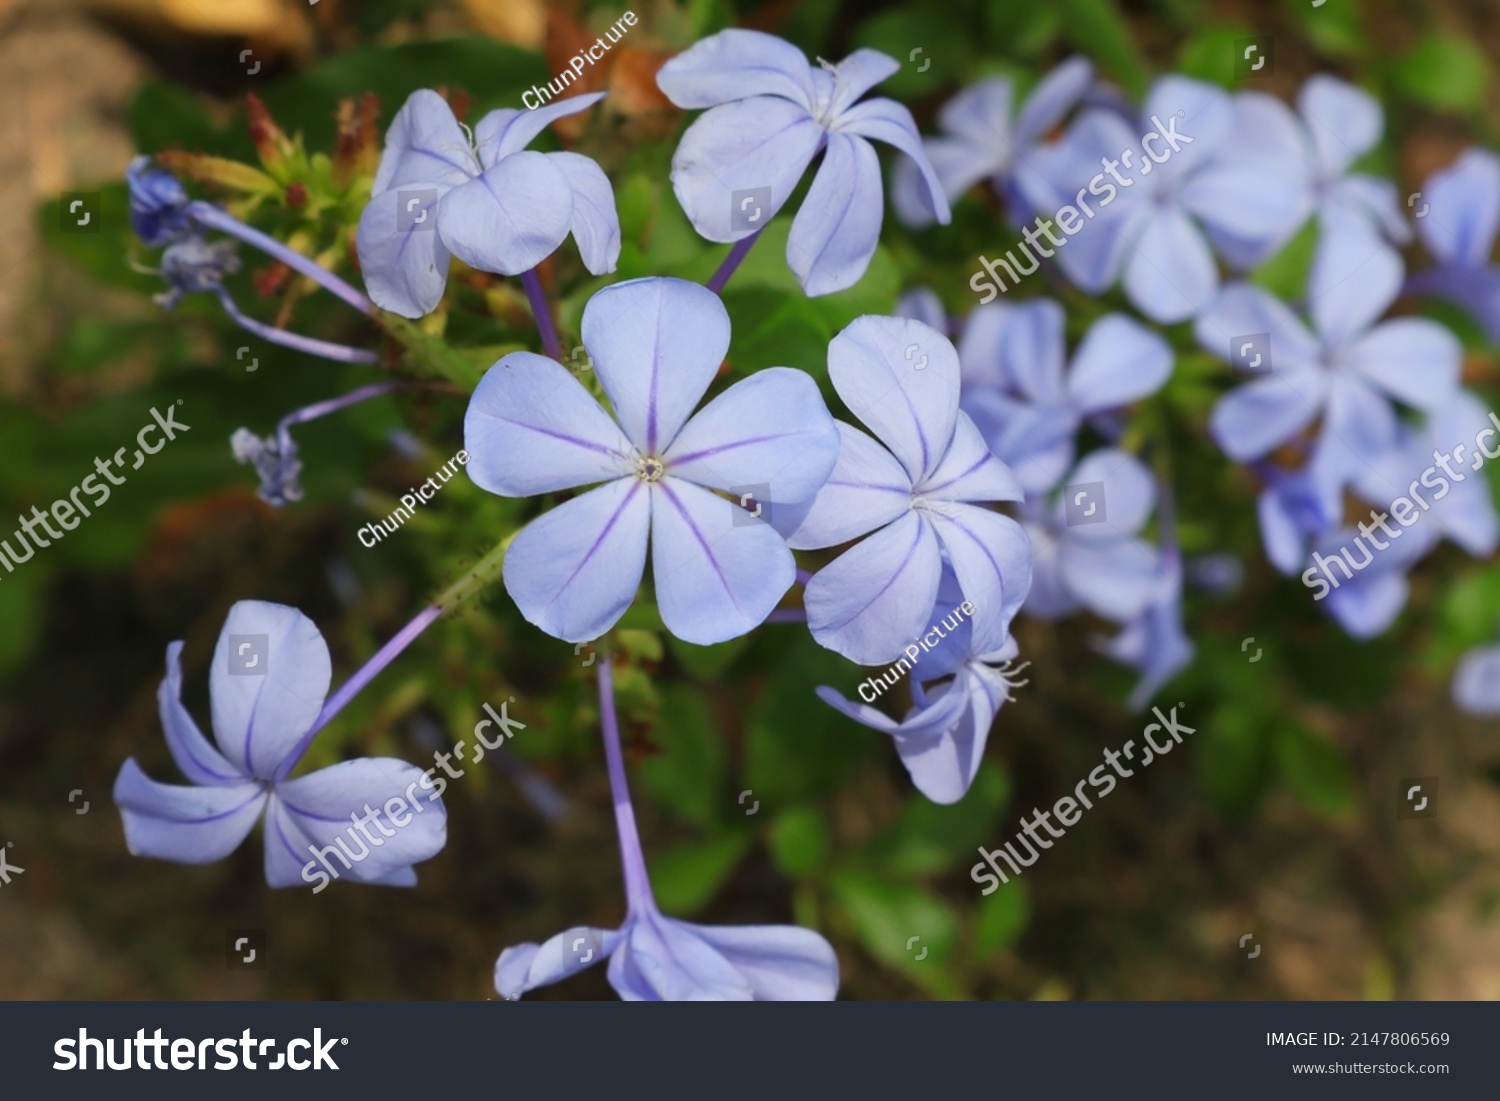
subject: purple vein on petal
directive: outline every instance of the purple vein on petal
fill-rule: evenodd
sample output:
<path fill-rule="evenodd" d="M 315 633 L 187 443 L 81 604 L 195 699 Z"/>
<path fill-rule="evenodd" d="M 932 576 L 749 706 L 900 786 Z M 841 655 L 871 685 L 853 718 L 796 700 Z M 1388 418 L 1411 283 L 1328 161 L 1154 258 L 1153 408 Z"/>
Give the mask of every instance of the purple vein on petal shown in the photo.
<path fill-rule="evenodd" d="M 258 783 L 256 792 L 241 803 L 224 811 L 204 817 L 196 817 L 184 818 L 168 815 L 140 812 L 144 816 L 166 821 L 187 824 L 203 824 L 220 820 L 229 817 L 256 800 L 265 798 L 266 793 Z"/>
<path fill-rule="evenodd" d="M 946 520 L 966 535 L 977 548 L 982 552 L 993 568 L 997 577 L 1001 579 L 1003 603 L 1003 572 L 1000 564 L 996 559 L 990 549 L 979 535 L 963 524 L 957 515 L 943 515 Z M 942 535 L 942 524 L 934 525 L 940 543 L 947 544 Z M 975 506 L 960 506 L 960 510 L 967 511 Z"/>
<path fill-rule="evenodd" d="M 913 541 L 902 560 L 884 585 L 874 592 L 866 603 L 841 621 L 827 625 L 832 629 L 840 629 L 865 612 L 899 580 L 905 568 L 911 561 L 920 543 L 925 526 L 931 523 L 927 518 L 918 515 L 918 524 Z"/>
<path fill-rule="evenodd" d="M 619 518 L 632 501 L 636 493 L 640 491 L 642 483 L 636 480 L 618 507 L 601 530 L 597 538 L 572 572 L 541 611 L 547 613 L 597 552 L 616 524 Z"/>
<path fill-rule="evenodd" d="M 655 330 L 651 355 L 651 375 L 648 398 L 647 425 L 647 451 L 654 453 L 657 449 L 657 405 L 660 368 L 662 303 L 664 292 L 665 281 L 660 281 L 657 286 L 658 298 Z"/>
<path fill-rule="evenodd" d="M 530 424 L 492 413 L 480 411 L 482 416 L 554 439 L 569 443 L 584 449 L 621 459 L 629 458 L 625 454 L 603 445 L 582 438 L 574 437 L 558 431 Z"/>
<path fill-rule="evenodd" d="M 672 456 L 671 461 L 674 465 L 695 461 L 702 458 L 715 456 L 735 449 L 777 440 L 793 438 L 803 433 L 797 432 L 786 432 L 747 438 L 679 456 Z"/>
<path fill-rule="evenodd" d="M 703 553 L 710 563 L 726 594 L 737 611 L 743 612 L 735 599 L 735 595 L 724 574 L 709 544 L 682 503 L 663 480 L 657 486 L 676 509 L 689 529 L 693 534 Z"/>
<path fill-rule="evenodd" d="M 944 482 L 936 484 L 928 484 L 921 487 L 917 492 L 925 495 L 935 492 L 952 485 L 982 468 L 992 457 L 989 453 L 978 458 L 970 467 Z"/>

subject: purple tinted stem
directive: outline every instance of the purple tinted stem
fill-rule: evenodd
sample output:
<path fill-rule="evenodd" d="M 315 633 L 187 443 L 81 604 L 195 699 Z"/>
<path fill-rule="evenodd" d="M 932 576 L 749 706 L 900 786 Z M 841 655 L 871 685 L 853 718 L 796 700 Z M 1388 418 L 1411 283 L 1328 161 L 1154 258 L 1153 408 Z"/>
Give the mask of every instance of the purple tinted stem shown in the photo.
<path fill-rule="evenodd" d="M 627 786 L 615 707 L 611 660 L 607 655 L 599 664 L 598 680 L 601 723 L 610 784 L 613 796 L 629 912 L 656 912 L 656 906 L 648 878 L 635 818 Z"/>
<path fill-rule="evenodd" d="M 293 333 L 270 325 L 243 314 L 223 287 L 219 287 L 216 292 L 227 314 L 241 327 L 270 342 L 315 356 L 345 363 L 377 363 L 379 358 L 376 353 Z"/>
<path fill-rule="evenodd" d="M 805 623 L 807 619 L 806 609 L 784 609 L 771 611 L 764 622 L 769 623 Z"/>
<path fill-rule="evenodd" d="M 361 387 L 340 396 L 293 411 L 279 422 L 278 428 L 282 429 L 327 415 L 354 404 L 377 397 L 401 387 L 404 383 L 391 381 L 376 383 Z"/>
<path fill-rule="evenodd" d="M 533 268 L 521 274 L 520 278 L 527 295 L 543 345 L 549 357 L 561 362 L 563 357 L 559 337 L 550 312 L 546 297 L 535 269 Z"/>
<path fill-rule="evenodd" d="M 214 205 L 200 201 L 188 203 L 187 212 L 190 218 L 199 224 L 233 236 L 257 248 L 310 278 L 363 313 L 373 316 L 376 309 L 366 296 L 317 262 L 264 233 L 240 221 Z"/>
<path fill-rule="evenodd" d="M 728 255 L 706 285 L 708 289 L 718 294 L 728 282 L 760 235 L 762 230 L 757 231 L 735 243 Z"/>
<path fill-rule="evenodd" d="M 317 734 L 361 691 L 414 640 L 443 614 L 444 609 L 437 604 L 426 608 L 390 640 L 326 701 L 314 724 L 302 737 L 277 770 L 275 778 L 278 782 L 286 778 L 301 758 Z"/>

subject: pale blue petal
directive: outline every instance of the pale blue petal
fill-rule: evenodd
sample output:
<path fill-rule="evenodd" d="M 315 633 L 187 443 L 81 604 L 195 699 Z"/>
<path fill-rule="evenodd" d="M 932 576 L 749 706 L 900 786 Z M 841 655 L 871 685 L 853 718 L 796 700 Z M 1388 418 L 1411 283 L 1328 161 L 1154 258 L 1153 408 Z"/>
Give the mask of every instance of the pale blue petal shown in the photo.
<path fill-rule="evenodd" d="M 979 430 L 968 415 L 959 411 L 952 442 L 939 466 L 914 492 L 926 501 L 959 502 L 989 502 L 1022 500 L 1024 494 L 1012 471 L 992 454 Z"/>
<path fill-rule="evenodd" d="M 739 506 L 688 482 L 669 477 L 658 482 L 652 490 L 652 530 L 653 572 L 658 606 L 665 626 L 678 638 L 699 645 L 710 645 L 740 636 L 762 623 L 796 579 L 795 561 L 780 534 L 765 521 L 745 516 Z"/>
<path fill-rule="evenodd" d="M 575 153 L 560 152 L 548 154 L 552 164 L 559 168 L 571 186 L 573 203 L 570 230 L 577 244 L 585 267 L 594 275 L 602 275 L 616 270 L 621 247 L 621 233 L 613 191 L 608 179 L 595 161 Z"/>
<path fill-rule="evenodd" d="M 939 332 L 948 332 L 948 319 L 941 300 L 934 290 L 926 287 L 915 287 L 901 296 L 897 303 L 895 315 L 920 321 Z"/>
<path fill-rule="evenodd" d="M 1012 470 L 1018 484 L 1027 495 L 1042 493 L 1056 485 L 1072 464 L 1075 451 L 1074 438 L 1079 422 L 1078 415 L 1068 406 L 1039 406 L 1015 401 L 994 390 L 986 390 L 964 396 L 962 410 L 972 418 L 992 452 Z"/>
<path fill-rule="evenodd" d="M 1160 554 L 1154 546 L 1139 538 L 1103 540 L 1064 539 L 1059 551 L 1059 564 L 1062 578 L 1070 592 L 1088 609 L 1103 617 L 1119 622 L 1130 620 L 1143 612 L 1153 593 L 1153 581 L 1160 575 L 1161 563 Z"/>
<path fill-rule="evenodd" d="M 319 861 L 318 851 L 335 845 L 334 853 L 324 853 L 323 860 L 340 877 L 369 883 L 384 879 L 440 853 L 446 841 L 446 809 L 440 799 L 429 802 L 429 791 L 419 785 L 425 775 L 420 768 L 395 758 L 361 758 L 343 762 L 276 785 L 268 810 L 266 861 L 268 883 L 273 887 L 300 886 L 308 882 L 301 873 L 309 861 Z"/>
<path fill-rule="evenodd" d="M 464 420 L 464 445 L 471 458 L 466 468 L 471 479 L 484 490 L 505 496 L 523 497 L 582 486 L 634 473 L 633 448 L 619 427 L 577 379 L 557 362 L 531 352 L 513 352 L 503 357 L 487 371 L 474 392 Z"/>
<path fill-rule="evenodd" d="M 972 617 L 973 649 L 978 654 L 999 649 L 1004 644 L 1013 617 L 1026 598 L 1031 582 L 1031 557 L 1029 541 L 1021 525 L 1009 517 L 974 506 L 957 505 L 932 514 L 931 522 L 963 593 L 974 609 Z"/>
<path fill-rule="evenodd" d="M 1023 103 L 1015 121 L 1015 145 L 1020 146 L 1029 145 L 1044 138 L 1080 100 L 1094 79 L 1093 65 L 1087 58 L 1072 57 L 1058 65 L 1034 87 Z M 945 128 L 958 130 L 950 125 L 947 116 L 939 116 Z"/>
<path fill-rule="evenodd" d="M 1061 564 L 1062 542 L 1041 524 L 1024 524 L 1032 552 L 1032 582 L 1024 607 L 1026 614 L 1045 620 L 1056 620 L 1078 611 L 1081 605 L 1065 579 Z"/>
<path fill-rule="evenodd" d="M 846 405 L 898 459 L 913 482 L 918 484 L 935 470 L 949 448 L 958 414 L 959 370 L 957 353 L 946 337 L 920 322 L 902 318 L 867 316 L 856 319 L 829 343 L 829 378 Z"/>
<path fill-rule="evenodd" d="M 748 485 L 769 486 L 769 501 L 795 503 L 815 496 L 833 470 L 840 448 L 839 432 L 812 378 L 805 371 L 772 366 L 734 384 L 690 418 L 663 456 L 670 476 L 726 491 Z"/>
<path fill-rule="evenodd" d="M 1090 328 L 1075 352 L 1068 374 L 1069 397 L 1074 407 L 1084 414 L 1091 414 L 1123 406 L 1155 393 L 1169 378 L 1174 362 L 1170 345 L 1159 334 L 1122 314 L 1109 314 L 1098 319 Z"/>
<path fill-rule="evenodd" d="M 911 509 L 912 487 L 909 477 L 889 451 L 863 432 L 842 422 L 835 422 L 841 440 L 836 464 L 801 523 L 788 537 L 788 544 L 797 549 L 815 549 L 842 544 L 883 526 Z"/>
<path fill-rule="evenodd" d="M 702 40 L 664 64 L 657 74 L 657 84 L 670 101 L 680 108 L 702 108 L 758 96 L 781 96 L 801 106 L 805 114 L 811 108 L 814 95 L 810 64 L 800 50 L 784 40 L 762 32 L 730 28 Z"/>
<path fill-rule="evenodd" d="M 673 156 L 671 174 L 672 187 L 683 210 L 699 235 L 717 243 L 740 240 L 764 226 L 786 203 L 826 138 L 826 132 L 801 106 L 775 96 L 757 96 L 708 110 L 686 130 Z M 761 202 L 753 195 L 734 194 L 769 188 L 769 201 Z"/>
<path fill-rule="evenodd" d="M 1064 378 L 1065 350 L 1065 314 L 1060 304 L 1051 299 L 1043 298 L 1017 306 L 1002 318 L 997 335 L 999 362 L 1009 381 L 1011 389 L 1039 404 L 1064 404 L 1067 400 L 1067 388 Z"/>
<path fill-rule="evenodd" d="M 651 514 L 650 495 L 638 478 L 622 478 L 578 496 L 536 519 L 519 533 L 506 555 L 503 568 L 505 586 L 526 620 L 553 636 L 574 643 L 595 640 L 612 627 L 633 601 L 643 575 Z"/>
<path fill-rule="evenodd" d="M 975 307 L 965 320 L 956 343 L 961 369 L 961 381 L 965 390 L 993 387 L 1008 388 L 1012 385 L 1010 366 L 1001 360 L 1001 339 L 1015 312 L 1022 307 L 1002 302 L 993 302 Z M 1060 374 L 1063 365 L 1059 362 L 1056 368 Z"/>
<path fill-rule="evenodd" d="M 948 224 L 951 218 L 944 182 L 929 161 L 910 111 L 903 105 L 887 98 L 878 98 L 861 103 L 844 113 L 835 123 L 834 132 L 852 133 L 890 145 L 901 151 L 918 169 L 926 186 L 928 203 L 940 224 Z"/>
<path fill-rule="evenodd" d="M 1001 166 L 994 150 L 978 147 L 963 139 L 938 136 L 922 140 L 922 151 L 938 181 L 949 207 L 974 185 L 998 172 Z M 891 179 L 891 202 L 901 222 L 912 228 L 920 228 L 936 222 L 937 211 L 926 171 L 913 158 L 903 157 L 895 165 Z"/>
<path fill-rule="evenodd" d="M 815 297 L 847 289 L 863 277 L 877 245 L 883 215 L 882 190 L 878 158 L 868 140 L 836 131 L 830 134 L 824 158 L 802 205 L 793 220 L 786 247 L 787 262 L 808 296 Z"/>
<path fill-rule="evenodd" d="M 419 89 L 411 94 L 393 119 L 387 131 L 385 147 L 371 192 L 377 196 L 390 189 L 437 185 L 445 189 L 461 184 L 477 174 L 480 168 L 469 141 L 446 101 L 431 89 Z"/>
<path fill-rule="evenodd" d="M 1183 321 L 1199 312 L 1213 300 L 1218 290 L 1218 274 L 1213 257 L 1201 232 L 1180 210 L 1165 205 L 1147 219 L 1136 235 L 1125 267 L 1125 288 L 1130 301 L 1152 320 L 1163 323 Z"/>
<path fill-rule="evenodd" d="M 1313 477 L 1317 481 L 1320 473 L 1326 477 L 1330 465 L 1353 475 L 1359 468 L 1375 464 L 1398 444 L 1398 420 L 1390 403 L 1378 390 L 1353 375 L 1337 376 L 1329 391 L 1329 399 L 1320 436 L 1319 451 L 1312 459 Z M 1346 451 L 1345 455 L 1323 454 L 1334 446 L 1332 440 Z"/>
<path fill-rule="evenodd" d="M 503 998 L 514 1000 L 530 990 L 566 979 L 612 955 L 623 940 L 623 931 L 589 927 L 575 927 L 554 936 L 542 944 L 526 943 L 506 948 L 497 959 L 494 974 L 494 988 Z"/>
<path fill-rule="evenodd" d="M 998 674 L 965 666 L 932 706 L 938 708 L 952 700 L 956 713 L 935 736 L 913 736 L 904 728 L 894 736 L 896 749 L 915 786 L 932 802 L 942 805 L 957 803 L 967 794 L 980 765 L 990 729 L 1000 705 L 1006 698 L 1004 685 L 998 682 Z"/>
<path fill-rule="evenodd" d="M 1175 74 L 1168 74 L 1158 79 L 1148 92 L 1140 113 L 1143 126 L 1154 126 L 1150 119 L 1158 117 L 1165 122 L 1174 114 L 1181 118 L 1180 133 L 1190 135 L 1194 140 L 1166 162 L 1154 167 L 1155 172 L 1172 179 L 1204 166 L 1232 137 L 1233 110 L 1231 97 L 1219 86 Z M 1140 144 L 1140 136 L 1136 135 L 1123 145 L 1113 147 L 1109 155 L 1118 156 L 1125 149 Z"/>
<path fill-rule="evenodd" d="M 624 1001 L 750 1001 L 755 997 L 751 984 L 723 955 L 701 938 L 691 926 L 648 912 L 635 919 L 625 931 L 625 941 L 610 960 L 608 975 L 611 984 Z"/>
<path fill-rule="evenodd" d="M 605 92 L 594 92 L 557 100 L 529 110 L 500 109 L 487 113 L 475 127 L 475 138 L 479 159 L 484 169 L 490 169 L 506 157 L 524 150 L 551 122 L 580 113 L 605 98 Z"/>
<path fill-rule="evenodd" d="M 248 778 L 237 766 L 228 761 L 202 733 L 180 698 L 182 681 L 180 658 L 184 643 L 176 641 L 169 644 L 166 653 L 167 676 L 158 689 L 158 705 L 167 743 L 174 760 L 185 777 L 194 784 L 210 786 L 240 785 Z"/>
<path fill-rule="evenodd" d="M 248 835 L 260 815 L 267 796 L 263 784 L 248 781 L 232 786 L 198 787 L 160 784 L 146 777 L 132 757 L 123 764 L 114 785 L 113 800 L 120 809 L 127 847 L 132 854 L 190 864 L 216 862 L 235 850 Z"/>
<path fill-rule="evenodd" d="M 1327 610 L 1351 637 L 1361 639 L 1373 638 L 1388 629 L 1403 609 L 1409 596 L 1409 584 L 1404 573 L 1392 571 L 1372 571 L 1367 574 L 1356 574 L 1354 580 L 1345 582 L 1328 594 L 1323 602 Z"/>
<path fill-rule="evenodd" d="M 1426 215 L 1416 221 L 1417 231 L 1429 251 L 1442 260 L 1467 267 L 1481 267 L 1489 262 L 1500 220 L 1500 157 L 1486 150 L 1474 148 L 1465 151 L 1452 166 L 1429 177 L 1422 189 L 1422 201 L 1429 205 Z"/>
<path fill-rule="evenodd" d="M 1317 340 L 1287 306 L 1264 289 L 1247 283 L 1236 283 L 1226 286 L 1213 303 L 1194 321 L 1194 334 L 1205 349 L 1227 362 L 1233 362 L 1234 342 L 1259 334 L 1270 334 L 1270 362 L 1261 367 L 1282 372 L 1319 363 L 1322 352 Z"/>
<path fill-rule="evenodd" d="M 1309 308 L 1317 329 L 1328 348 L 1340 348 L 1368 329 L 1397 297 L 1402 283 L 1403 265 L 1398 254 L 1381 240 L 1364 220 L 1345 213 L 1323 219 L 1321 236 L 1308 277 Z"/>
<path fill-rule="evenodd" d="M 996 165 L 997 170 L 1016 143 L 1012 138 L 1013 83 L 1009 77 L 1001 76 L 983 80 L 962 90 L 950 99 L 938 110 L 937 121 L 943 131 L 960 138 L 976 148 L 987 148 L 999 159 Z M 1037 88 L 1037 95 L 1041 94 L 1045 82 Z M 1060 66 L 1054 76 L 1066 66 Z"/>
<path fill-rule="evenodd" d="M 1431 412 L 1444 408 L 1456 395 L 1461 367 L 1462 348 L 1451 332 L 1436 322 L 1419 318 L 1399 318 L 1380 325 L 1340 353 L 1339 364 L 1355 371 L 1391 396 L 1409 405 Z"/>
<path fill-rule="evenodd" d="M 1149 469 L 1136 456 L 1116 448 L 1105 448 L 1089 453 L 1066 479 L 1069 486 L 1103 483 L 1104 522 L 1066 526 L 1066 504 L 1060 497 L 1054 504 L 1053 510 L 1056 527 L 1066 529 L 1068 538 L 1083 541 L 1110 541 L 1136 535 L 1143 529 L 1156 503 L 1156 483 Z"/>
<path fill-rule="evenodd" d="M 1327 399 L 1328 388 L 1325 374 L 1314 369 L 1291 369 L 1249 382 L 1225 394 L 1215 406 L 1210 418 L 1210 428 L 1216 442 L 1230 458 L 1240 461 L 1261 457 L 1302 430 L 1318 415 Z"/>
<path fill-rule="evenodd" d="M 1278 242 L 1287 240 L 1306 219 L 1310 206 L 1308 192 L 1298 179 L 1280 174 L 1258 161 L 1238 160 L 1211 165 L 1195 173 L 1183 186 L 1179 194 L 1181 204 L 1209 227 L 1242 240 Z"/>
<path fill-rule="evenodd" d="M 393 189 L 377 195 L 365 206 L 358 223 L 356 243 L 364 283 L 372 301 L 380 307 L 413 320 L 434 311 L 443 297 L 451 258 L 436 227 L 440 201 L 447 188 L 419 181 L 408 188 Z"/>
<path fill-rule="evenodd" d="M 294 607 L 258 601 L 241 601 L 232 606 L 216 645 L 210 670 L 210 691 L 215 737 L 226 758 L 248 774 L 268 780 L 320 714 L 332 678 L 329 650 L 315 624 Z"/>
<path fill-rule="evenodd" d="M 749 985 L 756 1001 L 826 1001 L 835 999 L 839 980 L 839 968 L 836 953 L 825 939 L 810 930 L 788 925 L 736 926 L 691 925 L 677 921 L 678 926 L 689 930 L 725 958 Z"/>
<path fill-rule="evenodd" d="M 438 207 L 438 230 L 451 253 L 478 270 L 513 276 L 529 270 L 553 253 L 569 233 L 573 215 L 572 186 L 549 155 L 523 151 L 506 157 L 479 177 L 449 192 Z"/>
<path fill-rule="evenodd" d="M 1463 655 L 1455 672 L 1452 684 L 1452 697 L 1457 706 L 1469 713 L 1484 716 L 1500 715 L 1500 646 L 1475 647 Z"/>
<path fill-rule="evenodd" d="M 811 578 L 804 592 L 810 632 L 819 643 L 860 664 L 876 665 L 893 660 L 927 624 L 934 608 L 941 571 L 940 545 L 931 523 L 910 512 L 851 548 Z"/>
<path fill-rule="evenodd" d="M 1402 198 L 1394 182 L 1360 174 L 1345 177 L 1328 186 L 1324 194 L 1323 207 L 1337 206 L 1366 219 L 1392 240 L 1402 243 L 1409 242 L 1413 234 L 1405 218 Z"/>
<path fill-rule="evenodd" d="M 886 54 L 870 48 L 859 48 L 835 65 L 835 88 L 827 115 L 841 125 L 847 118 L 851 108 L 859 97 L 900 70 L 900 62 Z"/>
<path fill-rule="evenodd" d="M 628 438 L 646 454 L 658 456 L 669 447 L 714 378 L 730 345 L 730 320 L 719 296 L 699 285 L 674 278 L 643 278 L 615 284 L 596 293 L 584 307 L 580 330 L 599 379 Z"/>
<path fill-rule="evenodd" d="M 1357 159 L 1375 146 L 1383 131 L 1383 114 L 1379 101 L 1367 92 L 1326 73 L 1318 73 L 1309 78 L 1298 92 L 1298 107 L 1306 122 L 1315 148 L 1321 173 L 1326 178 L 1338 177 Z"/>

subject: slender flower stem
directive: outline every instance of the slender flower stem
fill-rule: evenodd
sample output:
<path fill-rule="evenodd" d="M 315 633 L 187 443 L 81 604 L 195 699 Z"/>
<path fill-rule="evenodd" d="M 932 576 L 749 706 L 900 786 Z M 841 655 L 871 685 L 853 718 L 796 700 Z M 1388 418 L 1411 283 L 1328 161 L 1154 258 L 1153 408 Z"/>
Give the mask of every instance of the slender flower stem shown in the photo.
<path fill-rule="evenodd" d="M 720 292 L 740 265 L 763 230 L 757 230 L 751 235 L 736 242 L 725 259 L 705 286 L 716 294 Z"/>
<path fill-rule="evenodd" d="M 194 222 L 237 238 L 277 259 L 310 278 L 363 313 L 373 316 L 376 308 L 364 294 L 312 259 L 290 248 L 281 242 L 233 217 L 218 207 L 204 201 L 194 201 L 187 204 L 186 212 Z"/>
<path fill-rule="evenodd" d="M 769 623 L 805 623 L 807 619 L 806 609 L 782 609 L 773 611 L 769 614 L 764 622 Z"/>
<path fill-rule="evenodd" d="M 295 410 L 284 417 L 278 424 L 278 430 L 283 430 L 293 425 L 302 423 L 325 416 L 354 404 L 374 398 L 399 388 L 406 384 L 398 381 L 387 381 L 364 386 L 339 396 Z"/>
<path fill-rule="evenodd" d="M 813 576 L 812 572 L 799 567 L 796 570 L 796 583 L 804 587 L 809 583 Z"/>
<path fill-rule="evenodd" d="M 598 666 L 598 677 L 601 723 L 610 784 L 613 797 L 627 896 L 627 904 L 631 913 L 655 912 L 656 904 L 646 872 L 641 844 L 627 785 L 615 706 L 611 659 L 607 654 Z"/>
<path fill-rule="evenodd" d="M 513 535 L 489 552 L 462 577 L 390 639 L 327 700 L 313 725 L 299 741 L 278 769 L 275 778 L 279 782 L 289 775 L 319 732 L 382 671 L 434 622 L 482 589 L 498 572 Z"/>
<path fill-rule="evenodd" d="M 323 358 L 348 363 L 378 363 L 379 357 L 375 352 L 359 349 L 298 334 L 269 325 L 243 314 L 238 308 L 227 291 L 222 286 L 215 289 L 226 312 L 240 326 L 269 342 Z"/>
<path fill-rule="evenodd" d="M 544 348 L 549 357 L 561 362 L 563 357 L 559 337 L 539 278 L 534 268 L 521 274 L 520 278 L 526 292 Z"/>

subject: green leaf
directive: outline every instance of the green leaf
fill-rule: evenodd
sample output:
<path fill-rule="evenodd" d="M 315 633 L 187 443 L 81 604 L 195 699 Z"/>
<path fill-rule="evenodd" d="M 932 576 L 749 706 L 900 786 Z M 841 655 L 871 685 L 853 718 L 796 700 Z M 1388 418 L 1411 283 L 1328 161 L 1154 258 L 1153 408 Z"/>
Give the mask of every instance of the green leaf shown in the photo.
<path fill-rule="evenodd" d="M 1288 787 L 1304 801 L 1326 815 L 1341 818 L 1353 809 L 1355 802 L 1355 789 L 1343 754 L 1309 731 L 1290 723 L 1282 723 L 1276 728 L 1273 745 L 1280 772 Z"/>
<path fill-rule="evenodd" d="M 1265 716 L 1232 702 L 1219 708 L 1195 735 L 1197 769 L 1200 785 L 1220 813 L 1232 818 L 1241 818 L 1251 811 L 1269 784 L 1270 774 L 1269 723 Z"/>
<path fill-rule="evenodd" d="M 1262 263 L 1251 275 L 1251 281 L 1284 301 L 1298 300 L 1303 294 L 1319 237 L 1316 220 L 1309 219 L 1294 237 L 1274 255 Z"/>
<path fill-rule="evenodd" d="M 963 799 L 951 805 L 939 805 L 919 796 L 910 799 L 901 818 L 893 829 L 872 843 L 868 857 L 871 862 L 895 875 L 916 876 L 941 872 L 966 859 L 991 835 L 1009 797 L 1009 783 L 1000 769 L 988 761 L 980 766 L 971 789 Z"/>
<path fill-rule="evenodd" d="M 1234 69 L 1235 41 L 1254 35 L 1254 30 L 1241 24 L 1216 24 L 1194 34 L 1179 48 L 1176 69 L 1182 75 L 1231 88 L 1237 83 Z"/>
<path fill-rule="evenodd" d="M 707 646 L 701 646 L 685 642 L 670 634 L 666 637 L 668 646 L 674 658 L 693 676 L 702 680 L 716 680 L 722 677 L 749 645 L 748 636 L 741 636 L 723 643 Z"/>
<path fill-rule="evenodd" d="M 912 980 L 930 989 L 945 989 L 952 986 L 942 967 L 949 960 L 956 940 L 957 922 L 948 904 L 939 897 L 912 884 L 886 882 L 871 875 L 849 871 L 836 876 L 832 884 L 832 894 L 848 918 L 861 944 L 874 958 L 906 974 Z"/>
<path fill-rule="evenodd" d="M 1072 44 L 1091 57 L 1112 74 L 1136 97 L 1143 95 L 1150 80 L 1150 69 L 1138 48 L 1131 29 L 1112 0 L 1062 0 L 1058 5 L 1063 14 L 1063 34 Z"/>
<path fill-rule="evenodd" d="M 1475 111 L 1482 107 L 1490 79 L 1490 66 L 1481 48 L 1469 39 L 1445 32 L 1433 32 L 1397 64 L 1393 72 L 1398 86 L 1419 102 L 1438 109 L 1459 112 Z"/>
<path fill-rule="evenodd" d="M 884 52 L 901 63 L 901 68 L 881 85 L 880 93 L 906 102 L 937 92 L 971 66 L 974 52 L 972 36 L 962 22 L 940 8 L 911 6 L 891 9 L 873 17 L 860 27 L 854 37 L 855 44 Z"/>
<path fill-rule="evenodd" d="M 707 904 L 725 883 L 749 847 L 752 835 L 742 831 L 723 834 L 707 841 L 678 846 L 655 855 L 649 861 L 653 891 L 662 909 L 669 914 L 690 916 Z"/>
<path fill-rule="evenodd" d="M 980 901 L 977 908 L 978 916 L 975 943 L 975 956 L 983 962 L 1001 949 L 1013 943 L 1024 929 L 1030 916 L 1029 896 L 1025 885 L 1020 879 L 1013 879 Z"/>
<path fill-rule="evenodd" d="M 776 817 L 772 824 L 769 837 L 769 846 L 772 859 L 783 873 L 793 879 L 802 879 L 810 876 L 827 861 L 831 843 L 826 824 L 821 814 L 812 807 L 799 807 L 786 812 Z"/>
<path fill-rule="evenodd" d="M 41 631 L 43 606 L 50 570 L 37 566 L 34 560 L 19 567 L 27 572 L 0 576 L 0 675 L 10 674 L 25 659 Z"/>
<path fill-rule="evenodd" d="M 661 689 L 661 712 L 651 740 L 662 750 L 642 763 L 636 774 L 644 788 L 681 818 L 705 827 L 721 817 L 724 808 L 727 761 L 723 739 L 701 695 L 674 685 L 663 685 Z"/>

